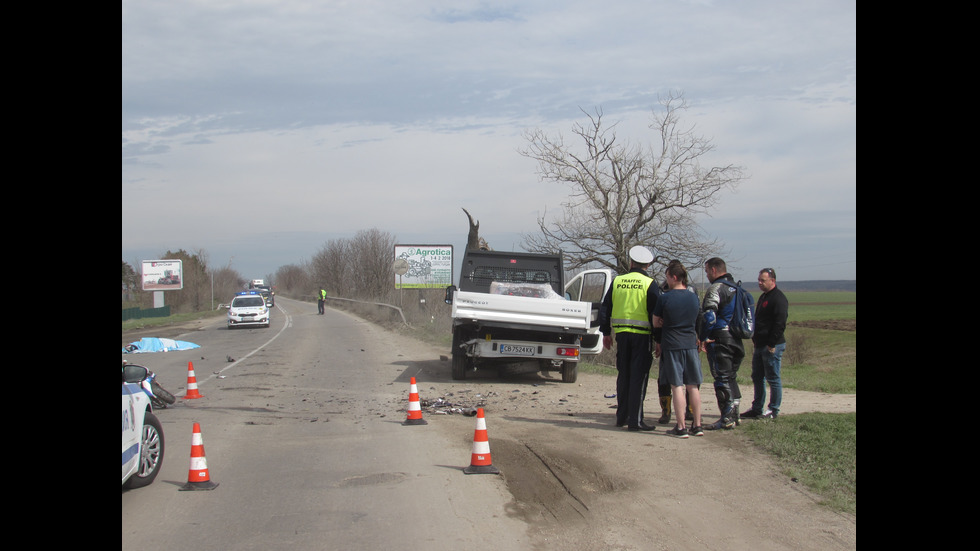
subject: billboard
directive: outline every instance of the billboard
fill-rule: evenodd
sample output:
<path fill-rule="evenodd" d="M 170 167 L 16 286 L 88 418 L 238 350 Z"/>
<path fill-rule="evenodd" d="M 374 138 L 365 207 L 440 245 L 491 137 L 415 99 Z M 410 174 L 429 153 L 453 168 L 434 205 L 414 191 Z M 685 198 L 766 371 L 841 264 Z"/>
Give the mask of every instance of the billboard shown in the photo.
<path fill-rule="evenodd" d="M 182 260 L 144 260 L 142 263 L 142 289 L 155 291 L 174 290 L 182 289 Z"/>
<path fill-rule="evenodd" d="M 453 277 L 453 245 L 395 245 L 394 254 L 395 288 L 437 288 L 452 285 Z"/>

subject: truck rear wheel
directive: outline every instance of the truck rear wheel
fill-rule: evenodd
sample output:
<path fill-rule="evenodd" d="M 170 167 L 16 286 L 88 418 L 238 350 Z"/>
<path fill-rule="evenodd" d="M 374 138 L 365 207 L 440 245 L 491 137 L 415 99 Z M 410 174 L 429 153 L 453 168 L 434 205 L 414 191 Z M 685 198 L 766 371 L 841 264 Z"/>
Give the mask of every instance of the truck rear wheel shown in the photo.
<path fill-rule="evenodd" d="M 563 361 L 562 370 L 562 383 L 574 383 L 577 381 L 578 367 L 578 362 Z"/>

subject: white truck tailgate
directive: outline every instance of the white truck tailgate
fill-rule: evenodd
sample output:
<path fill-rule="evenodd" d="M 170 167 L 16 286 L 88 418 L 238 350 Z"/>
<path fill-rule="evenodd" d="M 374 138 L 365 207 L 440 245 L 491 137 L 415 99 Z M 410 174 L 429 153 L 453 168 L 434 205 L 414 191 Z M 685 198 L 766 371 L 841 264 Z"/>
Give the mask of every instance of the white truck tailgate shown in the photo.
<path fill-rule="evenodd" d="M 457 319 L 473 319 L 488 322 L 492 321 L 567 328 L 574 330 L 587 331 L 590 325 L 592 304 L 585 302 L 570 301 L 561 299 L 551 299 L 457 291 L 452 303 L 452 318 Z"/>

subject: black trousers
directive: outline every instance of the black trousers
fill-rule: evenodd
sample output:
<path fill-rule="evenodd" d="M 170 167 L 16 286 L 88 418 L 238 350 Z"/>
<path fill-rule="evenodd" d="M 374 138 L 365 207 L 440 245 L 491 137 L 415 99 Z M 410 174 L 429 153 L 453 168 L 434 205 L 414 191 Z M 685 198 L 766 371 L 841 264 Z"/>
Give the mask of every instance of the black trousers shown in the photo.
<path fill-rule="evenodd" d="M 733 416 L 733 408 L 735 400 L 740 400 L 741 396 L 740 389 L 736 379 L 738 369 L 745 355 L 744 347 L 741 340 L 733 338 L 727 331 L 713 331 L 711 337 L 715 342 L 707 344 L 706 353 L 711 373 L 714 379 L 715 394 L 722 419 L 727 419 Z"/>
<path fill-rule="evenodd" d="M 650 334 L 645 334 L 626 332 L 620 332 L 615 334 L 617 349 L 617 410 L 616 415 L 617 425 L 625 424 L 631 427 L 638 427 L 643 418 L 642 408 L 653 357 L 652 338 Z"/>

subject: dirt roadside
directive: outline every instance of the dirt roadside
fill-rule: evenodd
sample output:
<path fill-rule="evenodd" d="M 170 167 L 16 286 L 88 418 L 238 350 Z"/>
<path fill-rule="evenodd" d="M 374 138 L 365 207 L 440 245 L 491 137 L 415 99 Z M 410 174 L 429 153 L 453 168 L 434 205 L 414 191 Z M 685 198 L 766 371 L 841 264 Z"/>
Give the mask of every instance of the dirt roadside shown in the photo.
<path fill-rule="evenodd" d="M 448 351 L 389 331 L 392 342 L 410 359 L 429 424 L 449 432 L 466 458 L 472 444 L 475 418 L 461 414 L 450 414 L 430 405 L 440 399 L 462 407 L 484 406 L 492 461 L 515 499 L 505 513 L 528 522 L 536 549 L 619 550 L 787 549 L 820 551 L 856 548 L 856 516 L 836 513 L 818 504 L 819 498 L 781 473 L 775 461 L 738 437 L 736 429 L 683 440 L 665 435 L 666 424 L 651 432 L 630 432 L 614 426 L 615 378 L 581 372 L 576 383 L 562 384 L 558 373 L 474 374 L 463 382 L 449 379 Z M 856 411 L 856 396 L 784 390 L 782 414 Z M 144 336 L 185 338 L 224 321 L 219 318 L 123 333 L 123 346 Z M 400 400 L 369 407 L 370 414 L 381 417 L 404 416 L 406 403 Z M 704 425 L 717 419 L 718 411 L 708 382 L 703 397 Z M 654 423 L 660 412 L 656 396 L 646 399 L 647 423 Z"/>
<path fill-rule="evenodd" d="M 421 399 L 442 399 L 462 406 L 484 406 L 493 463 L 499 470 L 515 500 L 509 514 L 521 517 L 533 527 L 539 549 L 764 549 L 853 549 L 856 545 L 856 516 L 837 514 L 817 504 L 820 499 L 781 473 L 775 461 L 737 436 L 735 431 L 707 432 L 705 436 L 679 439 L 664 434 L 673 425 L 660 425 L 654 432 L 630 432 L 614 426 L 615 377 L 582 373 L 573 385 L 542 374 L 517 374 L 500 378 L 475 374 L 472 382 L 460 381 L 420 384 Z M 856 395 L 840 395 L 784 390 L 783 413 L 856 411 Z M 471 438 L 474 419 L 460 414 L 441 415 L 432 408 L 425 408 L 427 417 L 456 425 L 459 433 Z M 704 424 L 719 418 L 713 395 L 704 395 Z M 655 395 L 645 401 L 647 423 L 654 423 L 661 412 Z M 421 378 L 431 369 L 449 371 L 448 361 L 433 361 L 420 374 Z"/>
<path fill-rule="evenodd" d="M 819 498 L 781 472 L 774 459 L 758 450 L 734 431 L 707 432 L 705 436 L 679 439 L 664 434 L 673 425 L 660 425 L 654 432 L 631 432 L 615 427 L 615 377 L 581 372 L 576 383 L 563 384 L 559 373 L 471 374 L 472 380 L 450 381 L 449 350 L 412 350 L 412 343 L 393 333 L 398 345 L 416 357 L 439 354 L 439 359 L 417 362 L 420 399 L 431 404 L 440 400 L 464 407 L 484 406 L 492 459 L 515 499 L 507 513 L 524 519 L 532 528 L 537 549 L 620 550 L 684 549 L 829 550 L 856 548 L 856 515 L 839 514 L 819 505 Z M 856 412 L 856 396 L 784 389 L 783 415 L 808 412 Z M 460 446 L 472 446 L 474 418 L 461 414 L 441 414 L 438 407 L 422 407 L 431 424 L 446 424 L 460 435 Z M 710 424 L 720 416 L 709 381 L 703 396 L 703 424 Z M 647 423 L 653 424 L 660 415 L 659 401 L 653 394 L 645 402 Z M 388 409 L 404 416 L 405 403 L 392 403 Z"/>

